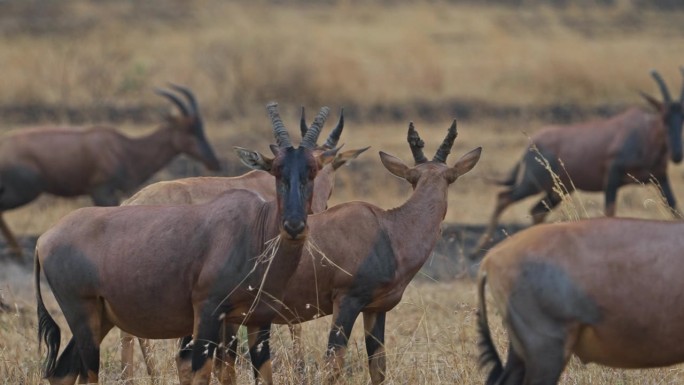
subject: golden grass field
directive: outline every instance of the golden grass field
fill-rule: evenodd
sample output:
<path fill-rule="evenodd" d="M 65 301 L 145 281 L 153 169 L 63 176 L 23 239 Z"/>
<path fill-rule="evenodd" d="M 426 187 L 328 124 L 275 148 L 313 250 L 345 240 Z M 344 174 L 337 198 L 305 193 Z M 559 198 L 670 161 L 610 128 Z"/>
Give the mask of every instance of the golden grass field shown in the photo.
<path fill-rule="evenodd" d="M 167 107 L 151 90 L 170 81 L 191 86 L 200 102 L 209 139 L 226 162 L 237 162 L 231 147 L 237 144 L 267 153 L 272 134 L 262 106 L 271 99 L 279 101 L 286 125 L 295 133 L 300 105 L 305 105 L 310 117 L 322 105 L 330 105 L 336 120 L 338 107 L 345 106 L 348 116 L 343 140 L 346 149 L 372 145 L 372 149 L 339 173 L 331 204 L 360 199 L 387 209 L 401 204 L 411 192 L 407 183 L 394 178 L 381 167 L 376 151 L 382 150 L 411 161 L 405 139 L 408 120 L 414 120 L 431 157 L 453 118 L 459 119 L 459 135 L 449 162 L 477 145 L 485 148 L 478 166 L 451 186 L 446 224 L 485 224 L 498 190 L 487 178 L 502 177 L 522 155 L 528 136 L 547 123 L 558 123 L 553 107 L 569 107 L 569 121 L 594 118 L 597 107 L 615 110 L 630 105 L 644 105 L 636 91 L 641 90 L 660 96 L 647 71 L 655 67 L 663 75 L 673 95 L 679 95 L 683 80 L 678 68 L 684 64 L 684 9 L 661 10 L 621 0 L 604 7 L 585 1 L 559 8 L 528 2 L 520 7 L 439 1 L 420 3 L 397 1 L 268 2 L 254 1 L 221 2 L 217 0 L 154 2 L 85 1 L 51 2 L 13 0 L 0 3 L 0 105 L 2 130 L 21 129 L 29 125 L 110 123 L 98 108 L 145 107 L 153 118 Z M 482 384 L 486 374 L 478 369 L 475 327 L 476 290 L 470 277 L 436 282 L 424 277 L 410 285 L 401 304 L 387 316 L 388 384 Z M 34 293 L 29 268 L 3 263 L 0 272 L 0 296 L 14 307 L 0 315 L 0 384 L 38 384 L 44 351 L 38 351 Z M 609 369 L 572 360 L 562 378 L 561 384 L 676 384 L 684 382 L 682 366 L 642 371 Z M 38 236 L 69 211 L 91 204 L 88 200 L 42 197 L 31 204 L 5 214 L 9 224 L 19 235 Z M 647 218 L 669 218 L 654 187 L 632 186 L 620 189 L 617 215 Z M 304 325 L 309 383 L 317 383 L 330 320 L 326 318 Z M 577 193 L 547 219 L 553 221 L 600 216 L 604 198 L 599 194 Z M 369 384 L 361 326 L 357 322 L 341 384 Z M 289 363 L 287 330 L 277 327 L 273 340 L 277 383 L 298 383 Z M 101 382 L 116 383 L 120 371 L 116 333 L 109 334 L 101 353 Z M 174 383 L 173 343 L 156 344 L 164 375 L 151 381 L 140 366 L 136 369 L 137 384 Z M 501 222 L 529 224 L 528 211 L 536 200 L 532 197 L 508 209 Z M 154 119 L 137 120 L 117 117 L 117 126 L 131 135 L 140 135 L 156 126 Z M 670 176 L 676 196 L 684 202 L 684 165 L 671 165 Z M 496 316 L 489 319 L 502 353 L 507 340 Z M 53 299 L 47 299 L 48 307 L 61 323 L 64 345 L 70 334 Z M 240 383 L 251 383 L 251 371 L 243 358 L 240 368 Z M 469 108 L 467 117 L 452 115 L 462 104 Z M 155 181 L 177 176 L 166 170 L 155 176 Z M 70 119 L 71 110 L 96 111 Z M 517 111 L 510 114 L 486 114 L 492 110 Z M 433 106 L 428 115 L 420 107 Z"/>

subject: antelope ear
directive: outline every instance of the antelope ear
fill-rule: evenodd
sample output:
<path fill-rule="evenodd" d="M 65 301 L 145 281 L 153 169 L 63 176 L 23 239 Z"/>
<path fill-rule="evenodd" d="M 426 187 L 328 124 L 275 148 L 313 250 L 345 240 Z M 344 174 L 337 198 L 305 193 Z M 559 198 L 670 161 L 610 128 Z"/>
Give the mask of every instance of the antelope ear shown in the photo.
<path fill-rule="evenodd" d="M 272 168 L 273 158 L 266 158 L 261 154 L 257 152 L 249 150 L 239 147 L 234 147 L 237 154 L 242 163 L 248 167 L 256 170 L 260 170 L 270 172 L 271 168 Z"/>
<path fill-rule="evenodd" d="M 474 149 L 464 155 L 458 160 L 454 166 L 446 170 L 446 176 L 448 183 L 452 183 L 459 177 L 464 174 L 468 172 L 476 165 L 480 158 L 482 147 L 477 147 L 479 148 Z"/>
<path fill-rule="evenodd" d="M 379 153 L 382 163 L 387 170 L 394 175 L 402 179 L 406 179 L 410 168 L 404 164 L 401 160 L 395 157 L 381 151 Z"/>
<path fill-rule="evenodd" d="M 279 150 L 280 151 L 278 146 L 274 144 L 272 144 L 268 146 L 275 157 L 276 156 L 279 154 Z"/>
<path fill-rule="evenodd" d="M 662 103 L 650 95 L 642 91 L 639 91 L 641 96 L 650 104 L 654 107 L 656 111 L 660 112 L 663 108 L 663 103 Z"/>
<path fill-rule="evenodd" d="M 337 169 L 343 165 L 347 162 L 356 158 L 361 154 L 370 148 L 370 146 L 364 148 L 352 150 L 345 151 L 337 155 L 333 161 L 333 169 Z"/>
<path fill-rule="evenodd" d="M 342 146 L 324 151 L 319 154 L 317 158 L 317 162 L 320 169 L 321 168 L 326 165 L 332 162 L 333 162 L 336 157 L 338 152 L 342 147 L 343 145 Z"/>

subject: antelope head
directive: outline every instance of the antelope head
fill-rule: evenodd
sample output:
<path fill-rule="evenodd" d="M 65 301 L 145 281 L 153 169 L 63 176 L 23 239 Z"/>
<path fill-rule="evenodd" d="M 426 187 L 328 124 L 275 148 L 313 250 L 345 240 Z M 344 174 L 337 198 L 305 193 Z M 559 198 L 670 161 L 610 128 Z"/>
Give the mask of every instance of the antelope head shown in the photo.
<path fill-rule="evenodd" d="M 340 109 L 340 116 L 337 124 L 331 132 L 323 145 L 317 144 L 313 152 L 321 170 L 315 181 L 317 194 L 314 194 L 311 207 L 313 213 L 322 212 L 328 208 L 328 201 L 332 195 L 335 179 L 335 171 L 347 162 L 356 158 L 371 147 L 350 150 L 338 153 L 343 145 L 337 147 L 344 125 L 344 109 Z M 303 138 L 311 127 L 307 126 L 304 106 L 301 109 L 300 130 Z M 326 195 L 320 195 L 321 191 L 327 193 Z"/>
<path fill-rule="evenodd" d="M 651 75 L 659 86 L 663 101 L 659 101 L 653 97 L 643 92 L 641 94 L 659 113 L 666 128 L 667 132 L 667 139 L 671 160 L 675 163 L 680 163 L 683 157 L 682 142 L 682 126 L 684 123 L 684 84 L 683 84 L 679 100 L 673 100 L 665 83 L 660 75 L 656 70 L 652 70 Z M 679 67 L 683 77 L 684 77 L 684 67 Z"/>
<path fill-rule="evenodd" d="M 281 229 L 292 239 L 301 239 L 306 236 L 306 229 L 307 213 L 309 213 L 312 201 L 314 179 L 320 167 L 314 155 L 318 137 L 329 112 L 329 107 L 323 107 L 304 136 L 299 147 L 295 149 L 290 140 L 289 135 L 280 117 L 276 103 L 267 104 L 267 110 L 272 122 L 277 145 L 270 146 L 275 157 L 269 158 L 257 152 L 236 147 L 238 155 L 243 163 L 251 168 L 268 172 L 276 178 L 276 197 L 280 219 Z"/>
<path fill-rule="evenodd" d="M 390 173 L 411 183 L 414 189 L 420 184 L 430 183 L 438 188 L 442 185 L 445 195 L 447 186 L 454 182 L 457 178 L 471 170 L 479 160 L 482 148 L 478 147 L 464 155 L 451 167 L 446 165 L 446 159 L 457 136 L 456 120 L 454 120 L 446 136 L 432 160 L 428 161 L 423 152 L 424 143 L 420 138 L 411 121 L 409 125 L 407 139 L 415 161 L 415 167 L 406 166 L 400 159 L 381 151 L 380 155 L 382 163 Z"/>
<path fill-rule="evenodd" d="M 203 122 L 198 108 L 198 104 L 193 94 L 188 88 L 170 83 L 170 88 L 184 96 L 187 100 L 187 104 L 180 99 L 177 95 L 168 90 L 162 89 L 157 89 L 156 93 L 166 98 L 170 101 L 178 108 L 180 115 L 171 115 L 167 117 L 167 123 L 171 129 L 172 133 L 172 141 L 174 148 L 178 151 L 186 154 L 205 165 L 209 170 L 216 171 L 220 170 L 220 164 L 212 148 L 206 138 L 204 131 Z"/>

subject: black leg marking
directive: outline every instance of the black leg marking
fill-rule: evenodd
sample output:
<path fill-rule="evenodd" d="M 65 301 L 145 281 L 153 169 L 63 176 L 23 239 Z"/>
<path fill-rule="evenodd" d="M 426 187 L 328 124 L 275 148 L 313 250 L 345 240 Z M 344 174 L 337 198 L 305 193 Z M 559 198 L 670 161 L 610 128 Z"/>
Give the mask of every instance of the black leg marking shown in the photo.
<path fill-rule="evenodd" d="M 269 343 L 271 324 L 269 324 L 260 327 L 255 341 L 253 345 L 249 347 L 249 351 L 255 377 L 258 378 L 258 371 L 263 365 L 265 363 L 270 360 L 270 347 Z"/>
<path fill-rule="evenodd" d="M 179 347 L 178 356 L 179 360 L 184 361 L 191 359 L 192 355 L 192 336 L 185 336 L 179 340 Z"/>
<path fill-rule="evenodd" d="M 386 315 L 385 311 L 380 313 L 376 313 L 375 323 L 370 331 L 370 333 L 365 336 L 365 343 L 369 362 L 378 349 L 384 345 L 385 323 Z"/>
<path fill-rule="evenodd" d="M 72 337 L 60 356 L 53 374 L 54 377 L 61 378 L 71 375 L 77 375 L 82 373 L 82 361 L 77 348 L 76 347 L 76 342 L 74 337 Z"/>

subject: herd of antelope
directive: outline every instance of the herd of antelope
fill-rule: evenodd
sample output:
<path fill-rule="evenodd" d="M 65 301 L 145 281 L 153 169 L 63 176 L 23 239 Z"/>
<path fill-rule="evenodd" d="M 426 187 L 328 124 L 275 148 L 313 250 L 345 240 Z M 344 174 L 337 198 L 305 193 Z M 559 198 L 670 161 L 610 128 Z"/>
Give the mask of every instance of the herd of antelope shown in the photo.
<path fill-rule="evenodd" d="M 174 85 L 156 92 L 179 109 L 148 136 L 132 139 L 104 126 L 80 131 L 69 127 L 31 129 L 5 135 L 0 140 L 0 229 L 17 259 L 22 258 L 20 245 L 1 216 L 2 212 L 28 203 L 44 192 L 61 196 L 89 195 L 95 205 L 69 213 L 37 240 L 34 262 L 39 341 L 48 348 L 43 375 L 52 384 L 98 383 L 100 343 L 113 327 L 121 328 L 123 380 L 131 380 L 133 339 L 137 337 L 150 375 L 157 375 L 155 359 L 149 354 L 149 339 L 180 339 L 176 363 L 181 385 L 209 384 L 213 375 L 223 384 L 236 384 L 237 328 L 245 325 L 255 382 L 273 384 L 269 341 L 271 323 L 290 325 L 297 365 L 304 365 L 299 323 L 332 314 L 326 353 L 326 382 L 333 385 L 341 375 L 349 337 L 358 315 L 362 313 L 371 384 L 383 384 L 386 378 L 385 315 L 400 302 L 405 289 L 433 251 L 446 213 L 448 187 L 477 164 L 483 148 L 473 149 L 448 166 L 447 159 L 458 133 L 455 119 L 431 161 L 424 155 L 424 144 L 411 121 L 406 138 L 415 164 L 411 166 L 384 152 L 379 153 L 381 163 L 391 174 L 408 182 L 414 189 L 404 204 L 389 211 L 359 200 L 328 207 L 337 170 L 369 148 L 340 151 L 338 144 L 345 123 L 342 109 L 337 124 L 321 146 L 318 141 L 331 109 L 322 107 L 309 126 L 302 107 L 299 146 L 295 146 L 274 102 L 266 106 L 275 141 L 271 156 L 235 146 L 239 159 L 254 171 L 235 177 L 197 177 L 149 184 L 119 205 L 120 197 L 129 195 L 179 153 L 187 154 L 214 171 L 221 167 L 206 137 L 196 97 L 187 87 Z M 678 164 L 683 159 L 684 85 L 678 100 L 673 98 L 659 73 L 651 71 L 663 100 L 642 93 L 651 110 L 634 107 L 607 119 L 541 129 L 530 140 L 530 146 L 504 182 L 489 224 L 472 255 L 481 259 L 477 281 L 479 304 L 477 323 L 482 366 L 491 368 L 485 384 L 556 384 L 573 353 L 583 361 L 624 368 L 658 367 L 684 362 L 684 307 L 678 300 L 684 297 L 683 222 L 614 218 L 617 189 L 628 183 L 656 183 L 675 217 L 680 216 L 667 173 L 669 159 Z M 543 224 L 546 214 L 564 199 L 559 183 L 570 193 L 575 189 L 605 192 L 605 218 Z M 508 205 L 537 193 L 545 194 L 530 212 L 535 225 L 492 245 L 499 217 Z M 495 349 L 488 322 L 485 294 L 487 285 L 510 338 L 505 365 Z M 73 335 L 60 354 L 61 331 L 42 301 L 41 274 L 45 277 Z"/>

